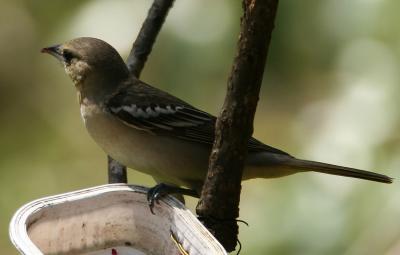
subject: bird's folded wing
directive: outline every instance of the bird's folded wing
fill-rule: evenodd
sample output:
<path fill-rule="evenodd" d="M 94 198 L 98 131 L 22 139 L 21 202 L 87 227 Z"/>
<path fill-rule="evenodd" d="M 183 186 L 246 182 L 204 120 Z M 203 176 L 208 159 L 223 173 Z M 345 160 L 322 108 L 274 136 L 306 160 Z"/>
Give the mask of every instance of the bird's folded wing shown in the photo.
<path fill-rule="evenodd" d="M 127 86 L 121 89 L 108 100 L 106 104 L 108 111 L 128 126 L 158 135 L 173 136 L 180 139 L 205 144 L 211 146 L 214 140 L 215 117 L 190 105 L 179 99 L 167 93 L 152 87 L 137 80 L 133 86 Z M 281 154 L 288 154 L 284 152 L 264 144 L 251 137 L 248 147 L 249 151 L 266 151 Z"/>

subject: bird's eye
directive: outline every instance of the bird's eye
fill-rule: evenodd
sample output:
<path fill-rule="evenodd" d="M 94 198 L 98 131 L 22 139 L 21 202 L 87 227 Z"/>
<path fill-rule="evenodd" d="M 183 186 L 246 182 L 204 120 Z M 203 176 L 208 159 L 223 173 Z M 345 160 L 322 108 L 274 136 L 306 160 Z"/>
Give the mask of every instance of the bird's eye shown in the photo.
<path fill-rule="evenodd" d="M 65 63 L 70 64 L 72 59 L 74 58 L 74 55 L 72 54 L 73 53 L 67 50 L 64 50 L 63 52 L 63 56 Z"/>

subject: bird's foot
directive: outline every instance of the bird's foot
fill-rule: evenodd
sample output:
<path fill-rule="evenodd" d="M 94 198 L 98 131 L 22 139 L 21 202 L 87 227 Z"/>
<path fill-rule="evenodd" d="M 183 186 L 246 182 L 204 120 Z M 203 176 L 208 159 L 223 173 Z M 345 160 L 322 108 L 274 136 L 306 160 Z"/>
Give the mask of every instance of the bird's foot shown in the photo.
<path fill-rule="evenodd" d="M 238 219 L 224 219 L 216 218 L 212 216 L 199 216 L 196 218 L 206 226 L 210 226 L 218 224 L 220 225 L 223 224 L 233 224 L 242 223 L 246 225 L 246 226 L 250 226 L 249 225 L 246 221 Z M 241 251 L 242 247 L 242 245 L 239 239 L 236 239 L 238 246 L 239 244 L 238 250 L 236 254 L 239 255 Z"/>
<path fill-rule="evenodd" d="M 237 223 L 241 223 L 247 226 L 249 226 L 248 222 L 245 221 L 240 219 L 222 219 L 216 218 L 212 216 L 197 216 L 197 219 L 202 222 L 208 221 L 214 224 L 219 223 L 219 224 L 228 223 L 236 222 Z"/>
<path fill-rule="evenodd" d="M 159 203 L 159 199 L 160 199 L 165 196 L 171 194 L 176 194 L 187 195 L 197 197 L 199 196 L 195 190 L 187 189 L 165 184 L 166 183 L 159 183 L 153 187 L 148 190 L 147 195 L 147 199 L 150 210 L 153 215 L 154 213 L 153 209 L 154 207 L 154 202 L 155 202 Z"/>

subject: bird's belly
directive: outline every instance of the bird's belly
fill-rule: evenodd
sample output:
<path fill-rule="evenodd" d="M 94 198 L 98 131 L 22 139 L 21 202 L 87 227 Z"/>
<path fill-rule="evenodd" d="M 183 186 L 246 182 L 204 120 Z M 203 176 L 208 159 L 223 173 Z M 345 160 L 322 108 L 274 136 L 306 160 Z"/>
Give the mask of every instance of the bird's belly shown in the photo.
<path fill-rule="evenodd" d="M 207 169 L 209 150 L 207 146 L 200 145 L 196 144 L 195 146 L 190 142 L 178 139 L 173 139 L 169 137 L 155 135 L 129 126 L 121 122 L 111 115 L 102 113 L 101 114 L 91 111 L 90 115 L 82 114 L 87 130 L 99 146 L 109 155 L 121 163 L 131 168 L 151 175 L 159 181 L 178 185 L 191 186 L 192 182 L 198 183 L 204 180 Z"/>

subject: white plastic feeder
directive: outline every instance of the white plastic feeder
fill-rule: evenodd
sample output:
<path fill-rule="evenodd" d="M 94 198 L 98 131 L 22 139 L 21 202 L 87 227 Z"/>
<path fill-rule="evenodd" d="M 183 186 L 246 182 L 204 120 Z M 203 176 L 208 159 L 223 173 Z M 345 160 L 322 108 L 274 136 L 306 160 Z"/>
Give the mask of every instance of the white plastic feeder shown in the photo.
<path fill-rule="evenodd" d="M 212 254 L 223 255 L 227 254 L 225 250 L 209 232 L 185 206 L 174 198 L 169 196 L 162 198 L 154 208 L 155 215 L 150 213 L 146 198 L 147 189 L 143 187 L 121 184 L 110 184 L 39 199 L 26 204 L 17 211 L 10 222 L 10 238 L 21 254 L 31 255 L 54 254 L 122 255 L 163 254 Z"/>

